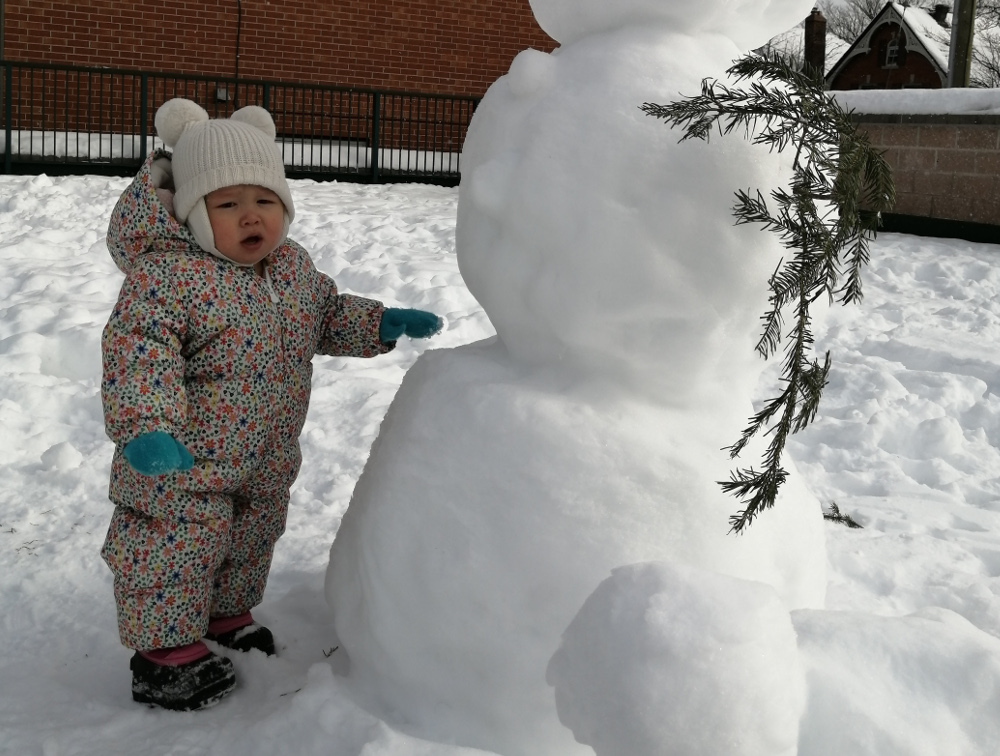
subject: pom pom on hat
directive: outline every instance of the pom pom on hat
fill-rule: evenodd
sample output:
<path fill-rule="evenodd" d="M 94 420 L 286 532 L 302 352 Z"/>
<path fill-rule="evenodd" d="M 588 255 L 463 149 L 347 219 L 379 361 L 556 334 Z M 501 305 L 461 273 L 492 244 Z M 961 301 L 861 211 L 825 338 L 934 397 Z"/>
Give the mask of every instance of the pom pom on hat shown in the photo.
<path fill-rule="evenodd" d="M 209 115 L 203 108 L 193 101 L 181 98 L 176 98 L 166 102 L 156 112 L 154 122 L 157 134 L 168 148 L 173 148 L 179 140 L 184 130 L 189 124 L 209 121 Z M 274 135 L 272 122 L 272 139 Z"/>
<path fill-rule="evenodd" d="M 294 207 L 285 176 L 281 150 L 275 142 L 276 129 L 272 118 L 266 109 L 256 106 L 248 106 L 236 111 L 230 118 L 210 119 L 204 108 L 189 100 L 178 98 L 166 102 L 158 110 L 155 117 L 156 132 L 166 145 L 173 148 L 172 163 L 175 190 L 174 201 L 175 215 L 182 222 L 186 222 L 203 248 L 218 255 L 206 212 L 191 213 L 198 204 L 204 205 L 204 197 L 215 190 L 236 185 L 257 185 L 269 189 L 280 197 L 286 212 L 286 224 L 294 218 Z"/>
<path fill-rule="evenodd" d="M 266 133 L 273 140 L 276 135 L 276 129 L 272 118 L 269 112 L 264 108 L 257 106 L 246 106 L 233 113 L 230 120 L 248 124 Z"/>

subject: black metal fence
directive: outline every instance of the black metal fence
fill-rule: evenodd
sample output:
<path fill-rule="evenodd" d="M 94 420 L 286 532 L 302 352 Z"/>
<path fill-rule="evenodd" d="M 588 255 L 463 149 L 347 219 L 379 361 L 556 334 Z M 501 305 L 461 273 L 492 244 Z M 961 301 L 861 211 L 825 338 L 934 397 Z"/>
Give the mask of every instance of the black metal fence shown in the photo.
<path fill-rule="evenodd" d="M 127 175 L 135 172 L 152 149 L 162 145 L 155 134 L 153 120 L 157 107 L 174 96 L 197 101 L 213 117 L 225 117 L 244 105 L 260 105 L 272 113 L 288 176 L 372 182 L 421 181 L 454 185 L 460 179 L 460 152 L 479 98 L 392 92 L 306 84 L 0 61 L 2 104 L 3 173 L 97 173 Z"/>

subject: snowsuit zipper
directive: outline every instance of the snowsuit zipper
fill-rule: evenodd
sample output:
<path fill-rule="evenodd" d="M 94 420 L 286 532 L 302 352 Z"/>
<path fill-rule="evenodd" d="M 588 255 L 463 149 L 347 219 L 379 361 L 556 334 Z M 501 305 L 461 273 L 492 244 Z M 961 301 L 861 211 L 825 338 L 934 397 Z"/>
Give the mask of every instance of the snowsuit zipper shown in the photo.
<path fill-rule="evenodd" d="M 264 265 L 264 280 L 268 290 L 270 298 L 272 303 L 276 304 L 280 301 L 278 296 L 272 285 L 272 280 L 270 274 L 270 265 Z"/>

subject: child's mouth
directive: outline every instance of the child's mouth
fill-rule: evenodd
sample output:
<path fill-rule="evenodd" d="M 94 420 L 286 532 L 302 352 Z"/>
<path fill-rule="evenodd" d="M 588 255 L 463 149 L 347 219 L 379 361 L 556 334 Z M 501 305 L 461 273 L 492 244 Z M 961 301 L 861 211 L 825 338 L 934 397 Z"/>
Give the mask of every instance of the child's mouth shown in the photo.
<path fill-rule="evenodd" d="M 241 243 L 245 246 L 252 247 L 258 245 L 262 241 L 262 237 L 259 235 L 254 235 L 244 239 Z"/>

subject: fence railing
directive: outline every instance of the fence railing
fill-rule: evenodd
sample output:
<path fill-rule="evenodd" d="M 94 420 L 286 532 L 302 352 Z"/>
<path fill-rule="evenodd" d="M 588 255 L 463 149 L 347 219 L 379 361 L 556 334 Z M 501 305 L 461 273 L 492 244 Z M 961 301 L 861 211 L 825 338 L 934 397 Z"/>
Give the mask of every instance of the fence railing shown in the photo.
<path fill-rule="evenodd" d="M 197 101 L 213 118 L 229 116 L 236 108 L 259 104 L 272 113 L 288 176 L 375 182 L 424 181 L 452 184 L 460 179 L 460 152 L 479 98 L 381 91 L 296 83 L 1 61 L 3 173 L 74 172 L 133 174 L 151 150 L 162 145 L 152 124 L 157 107 L 174 96 Z"/>

